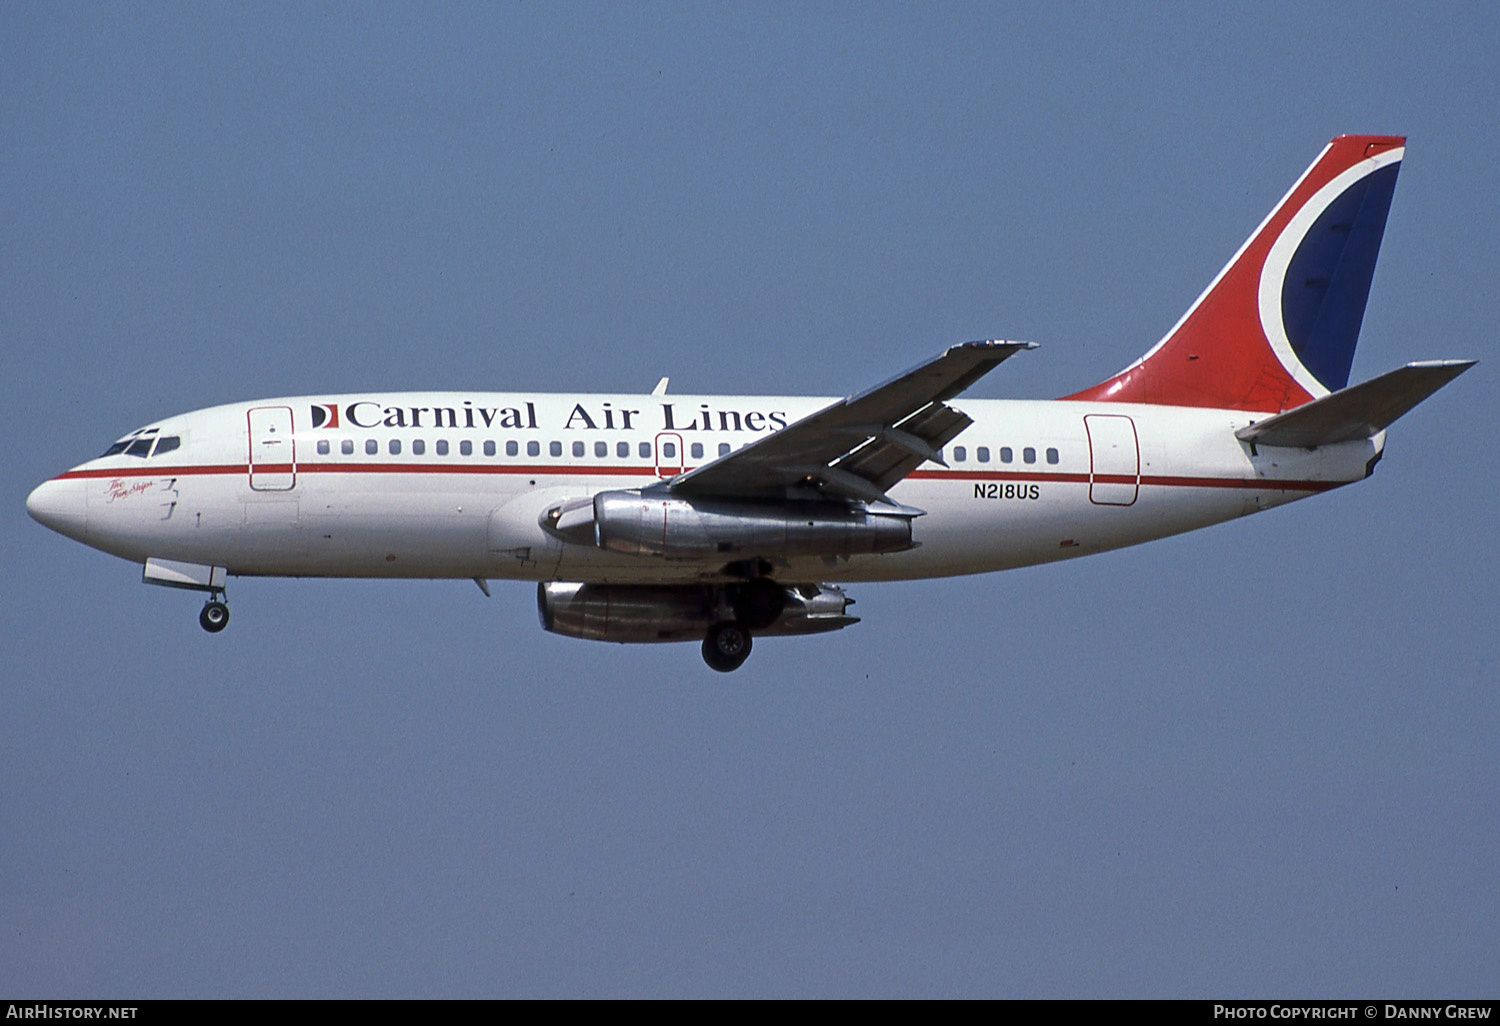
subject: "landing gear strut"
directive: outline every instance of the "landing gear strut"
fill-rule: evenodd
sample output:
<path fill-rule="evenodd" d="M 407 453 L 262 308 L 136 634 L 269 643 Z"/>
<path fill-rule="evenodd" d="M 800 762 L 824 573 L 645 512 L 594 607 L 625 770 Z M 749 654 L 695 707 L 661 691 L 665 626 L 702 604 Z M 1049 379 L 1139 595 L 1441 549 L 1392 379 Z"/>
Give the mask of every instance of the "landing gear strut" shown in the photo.
<path fill-rule="evenodd" d="M 752 646 L 751 634 L 742 624 L 730 621 L 716 624 L 710 628 L 703 644 L 703 658 L 710 668 L 719 672 L 730 672 L 740 667 L 749 656 Z"/>
<path fill-rule="evenodd" d="M 226 627 L 229 620 L 229 610 L 227 604 L 218 597 L 213 597 L 207 602 L 200 613 L 199 620 L 200 624 L 204 630 L 210 633 L 218 633 Z"/>

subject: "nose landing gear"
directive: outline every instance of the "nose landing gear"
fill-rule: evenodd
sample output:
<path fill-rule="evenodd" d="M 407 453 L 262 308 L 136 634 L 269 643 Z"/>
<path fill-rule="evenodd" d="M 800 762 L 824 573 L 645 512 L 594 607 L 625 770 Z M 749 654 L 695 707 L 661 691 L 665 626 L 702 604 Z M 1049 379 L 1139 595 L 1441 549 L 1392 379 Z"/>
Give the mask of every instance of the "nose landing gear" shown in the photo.
<path fill-rule="evenodd" d="M 213 597 L 207 602 L 200 613 L 199 620 L 201 627 L 209 633 L 217 633 L 221 631 L 227 626 L 229 619 L 229 610 L 227 604 L 223 602 L 221 597 Z"/>
<path fill-rule="evenodd" d="M 199 616 L 200 626 L 209 633 L 218 633 L 226 627 L 229 619 L 229 610 L 225 601 L 225 583 L 228 572 L 227 567 L 201 564 L 151 557 L 145 561 L 142 579 L 144 583 L 206 593 L 207 601 Z"/>

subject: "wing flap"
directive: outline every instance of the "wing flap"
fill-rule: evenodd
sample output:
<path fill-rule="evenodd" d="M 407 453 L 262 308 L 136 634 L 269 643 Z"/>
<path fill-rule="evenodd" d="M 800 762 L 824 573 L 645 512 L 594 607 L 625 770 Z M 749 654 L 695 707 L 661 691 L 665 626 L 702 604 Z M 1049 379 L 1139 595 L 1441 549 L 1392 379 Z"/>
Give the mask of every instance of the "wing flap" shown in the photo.
<path fill-rule="evenodd" d="M 939 450 L 973 422 L 968 416 L 942 403 L 932 403 L 896 426 L 875 434 L 860 447 L 837 461 L 834 466 L 870 480 L 883 492 L 927 461 L 942 463 Z"/>

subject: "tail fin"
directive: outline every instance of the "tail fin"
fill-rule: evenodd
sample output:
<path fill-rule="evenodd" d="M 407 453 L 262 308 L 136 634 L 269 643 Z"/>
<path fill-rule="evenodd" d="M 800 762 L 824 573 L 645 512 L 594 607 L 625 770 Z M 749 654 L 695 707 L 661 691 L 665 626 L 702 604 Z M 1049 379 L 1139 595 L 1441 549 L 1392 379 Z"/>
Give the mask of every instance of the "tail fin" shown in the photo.
<path fill-rule="evenodd" d="M 1169 333 L 1140 360 L 1105 382 L 1065 398 L 1280 412 L 1346 387 L 1358 335 L 1406 139 L 1398 136 L 1339 136 L 1331 142 Z"/>

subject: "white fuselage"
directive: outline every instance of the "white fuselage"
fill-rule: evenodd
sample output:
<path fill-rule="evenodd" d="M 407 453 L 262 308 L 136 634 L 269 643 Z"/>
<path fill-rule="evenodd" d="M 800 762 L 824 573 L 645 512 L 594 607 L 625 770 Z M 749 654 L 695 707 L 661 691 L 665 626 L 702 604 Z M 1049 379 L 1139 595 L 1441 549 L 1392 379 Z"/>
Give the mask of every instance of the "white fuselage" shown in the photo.
<path fill-rule="evenodd" d="M 540 527 L 539 516 L 562 501 L 657 483 L 790 424 L 834 401 L 820 398 L 444 393 L 296 397 L 220 406 L 161 421 L 154 434 L 179 439 L 176 448 L 147 457 L 123 453 L 92 460 L 41 486 L 31 502 L 51 526 L 98 549 L 138 562 L 153 558 L 224 567 L 232 574 L 347 577 L 482 578 L 637 583 L 724 579 L 721 564 L 633 556 L 560 540 Z M 914 549 L 887 554 L 791 559 L 774 568 L 781 581 L 872 581 L 978 573 L 1034 564 L 1130 545 L 1223 521 L 1364 478 L 1385 437 L 1316 448 L 1252 447 L 1233 433 L 1261 416 L 1237 411 L 1108 403 L 967 400 L 954 403 L 975 422 L 942 452 L 948 466 L 926 463 L 890 491 L 891 499 L 926 512 L 913 522 Z"/>

